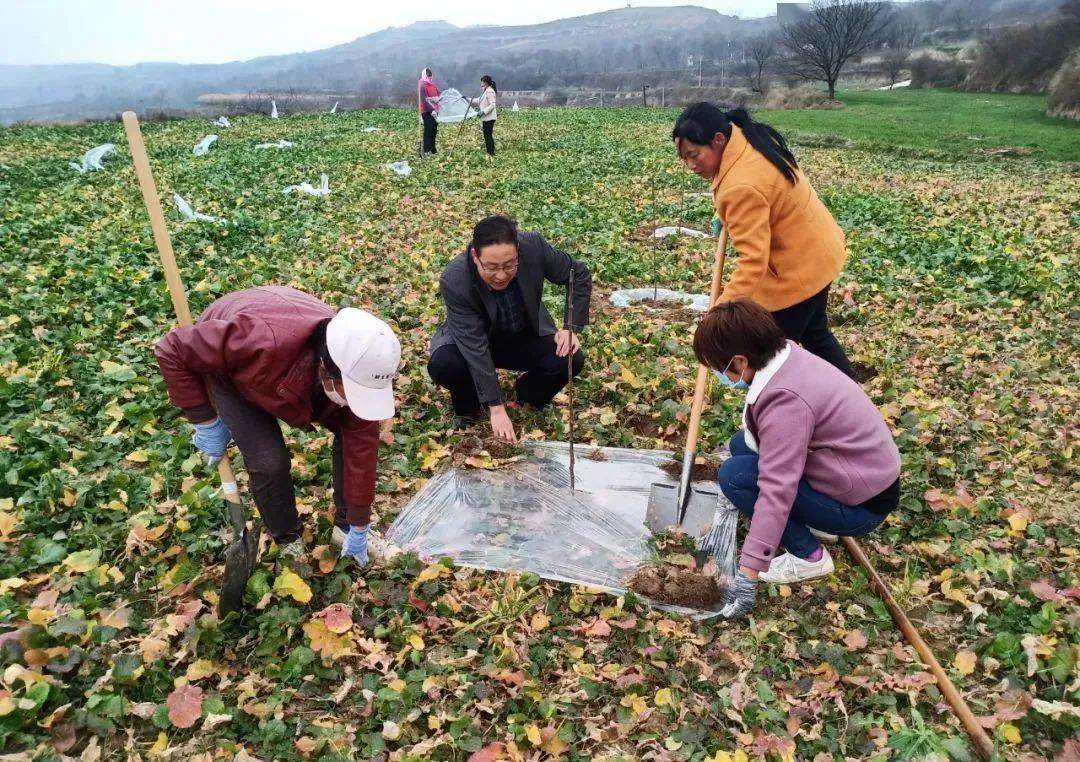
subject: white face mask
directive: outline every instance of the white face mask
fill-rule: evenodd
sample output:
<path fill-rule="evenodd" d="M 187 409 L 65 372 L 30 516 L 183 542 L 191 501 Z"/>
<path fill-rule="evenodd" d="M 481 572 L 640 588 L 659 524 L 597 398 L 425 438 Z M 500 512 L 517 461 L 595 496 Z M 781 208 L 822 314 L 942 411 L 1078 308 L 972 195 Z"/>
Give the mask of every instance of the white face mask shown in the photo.
<path fill-rule="evenodd" d="M 344 407 L 348 404 L 346 399 L 336 391 L 332 384 L 328 389 L 325 382 L 323 382 L 322 387 L 324 392 L 330 401 L 340 406 Z"/>

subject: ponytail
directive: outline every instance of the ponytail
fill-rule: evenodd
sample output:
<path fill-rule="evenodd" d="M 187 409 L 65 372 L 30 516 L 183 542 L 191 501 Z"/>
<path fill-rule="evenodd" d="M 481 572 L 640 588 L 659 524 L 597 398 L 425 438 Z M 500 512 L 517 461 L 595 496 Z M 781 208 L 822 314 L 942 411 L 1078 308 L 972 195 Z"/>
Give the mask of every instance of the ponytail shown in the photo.
<path fill-rule="evenodd" d="M 672 139 L 676 141 L 684 139 L 698 145 L 709 145 L 718 132 L 730 139 L 732 123 L 740 128 L 750 145 L 769 160 L 792 184 L 796 183 L 798 165 L 783 136 L 769 125 L 754 121 L 746 109 L 741 107 L 724 112 L 711 103 L 701 102 L 688 106 L 678 118 L 672 132 Z"/>
<path fill-rule="evenodd" d="M 497 95 L 498 92 L 497 87 L 495 82 L 489 75 L 485 75 L 481 77 L 481 82 L 488 85 Z"/>

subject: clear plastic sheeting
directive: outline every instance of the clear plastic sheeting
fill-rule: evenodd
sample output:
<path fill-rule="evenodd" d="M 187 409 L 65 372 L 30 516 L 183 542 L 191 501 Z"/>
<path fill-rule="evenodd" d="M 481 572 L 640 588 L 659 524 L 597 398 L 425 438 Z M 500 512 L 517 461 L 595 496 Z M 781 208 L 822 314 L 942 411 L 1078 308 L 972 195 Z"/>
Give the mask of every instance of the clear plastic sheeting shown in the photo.
<path fill-rule="evenodd" d="M 271 109 L 270 118 L 274 119 L 278 119 L 279 117 L 278 111 L 275 100 L 272 100 L 271 103 L 272 108 Z"/>
<path fill-rule="evenodd" d="M 173 193 L 173 199 L 177 210 L 186 221 L 208 222 L 224 224 L 227 220 L 216 217 L 195 211 L 187 201 L 179 193 Z"/>
<path fill-rule="evenodd" d="M 290 193 L 295 192 L 317 197 L 330 195 L 330 191 L 328 179 L 328 175 L 324 173 L 320 177 L 320 187 L 315 187 L 306 181 L 296 185 L 292 185 L 285 188 L 284 193 Z"/>
<path fill-rule="evenodd" d="M 452 88 L 443 91 L 438 99 L 438 109 L 434 115 L 437 122 L 442 124 L 451 123 L 459 123 L 470 117 L 479 116 L 476 108 L 472 106 L 471 102 L 457 90 Z"/>
<path fill-rule="evenodd" d="M 338 109 L 339 103 L 339 101 L 335 101 L 335 102 L 333 106 L 328 113 L 331 114 L 336 114 Z"/>
<path fill-rule="evenodd" d="M 411 174 L 412 170 L 410 164 L 406 161 L 403 160 L 390 163 L 384 166 L 389 170 L 400 176 L 407 176 Z"/>
<path fill-rule="evenodd" d="M 517 112 L 521 110 L 519 106 L 517 101 L 515 101 L 511 109 L 512 112 Z"/>
<path fill-rule="evenodd" d="M 289 140 L 280 139 L 279 141 L 271 143 L 270 142 L 257 144 L 255 146 L 256 149 L 269 149 L 273 148 L 282 149 L 292 148 L 295 144 Z"/>
<path fill-rule="evenodd" d="M 367 133 L 372 133 L 381 132 L 382 128 L 375 126 L 369 126 L 363 128 L 360 132 Z"/>
<path fill-rule="evenodd" d="M 115 145 L 111 143 L 107 143 L 95 147 L 87 151 L 79 162 L 69 162 L 69 166 L 81 174 L 90 171 L 99 171 L 104 169 L 102 162 L 104 158 L 115 150 Z"/>
<path fill-rule="evenodd" d="M 609 298 L 610 303 L 616 307 L 625 308 L 637 303 L 649 300 L 650 301 L 667 302 L 681 304 L 694 311 L 701 312 L 707 311 L 709 306 L 709 298 L 707 294 L 692 294 L 661 288 L 637 288 L 633 289 L 623 289 L 612 292 Z"/>
<path fill-rule="evenodd" d="M 685 236 L 699 238 L 704 238 L 708 235 L 696 229 L 689 228 L 682 226 L 665 226 L 657 228 L 653 232 L 652 237 L 658 239 L 677 236 Z"/>
<path fill-rule="evenodd" d="M 675 483 L 661 467 L 673 459 L 668 451 L 576 447 L 574 492 L 569 489 L 568 446 L 561 442 L 532 443 L 524 458 L 495 470 L 449 469 L 432 478 L 399 514 L 387 533 L 389 540 L 429 561 L 448 556 L 458 565 L 494 571 L 529 571 L 548 579 L 598 588 L 617 595 L 625 593 L 628 580 L 651 555 L 644 519 L 652 483 Z M 718 503 L 717 530 L 733 534 L 717 558 L 722 578 L 734 573 L 734 512 L 726 502 Z M 705 619 L 717 612 L 658 605 L 664 609 Z"/>
<path fill-rule="evenodd" d="M 221 116 L 213 123 L 217 126 L 224 128 L 230 128 L 231 124 L 230 120 L 225 116 Z"/>
<path fill-rule="evenodd" d="M 204 137 L 199 143 L 194 146 L 193 151 L 194 155 L 198 156 L 205 155 L 210 149 L 214 142 L 218 141 L 218 135 L 214 134 L 211 134 Z"/>

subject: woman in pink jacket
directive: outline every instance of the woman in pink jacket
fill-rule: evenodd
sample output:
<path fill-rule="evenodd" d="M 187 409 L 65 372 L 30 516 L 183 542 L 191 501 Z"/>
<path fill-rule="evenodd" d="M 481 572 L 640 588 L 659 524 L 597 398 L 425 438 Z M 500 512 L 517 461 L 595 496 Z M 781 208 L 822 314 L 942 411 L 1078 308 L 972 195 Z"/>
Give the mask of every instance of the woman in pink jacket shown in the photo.
<path fill-rule="evenodd" d="M 431 67 L 425 67 L 421 72 L 418 88 L 418 104 L 423 127 L 423 153 L 437 153 L 436 144 L 438 124 L 434 116 L 439 110 L 440 91 L 433 81 L 433 73 Z"/>
<path fill-rule="evenodd" d="M 713 369 L 724 386 L 747 391 L 742 430 L 730 440 L 730 456 L 717 472 L 721 491 L 751 522 L 742 547 L 736 581 L 726 590 L 722 616 L 742 616 L 753 607 L 757 580 L 790 584 L 826 575 L 834 569 L 830 555 L 818 540 L 823 535 L 861 536 L 873 532 L 898 505 L 901 459 L 886 422 L 861 387 L 834 366 L 787 339 L 769 312 L 748 299 L 738 299 L 713 307 L 701 321 L 694 339 L 694 349 L 699 361 Z M 778 555 L 780 545 L 787 551 Z"/>

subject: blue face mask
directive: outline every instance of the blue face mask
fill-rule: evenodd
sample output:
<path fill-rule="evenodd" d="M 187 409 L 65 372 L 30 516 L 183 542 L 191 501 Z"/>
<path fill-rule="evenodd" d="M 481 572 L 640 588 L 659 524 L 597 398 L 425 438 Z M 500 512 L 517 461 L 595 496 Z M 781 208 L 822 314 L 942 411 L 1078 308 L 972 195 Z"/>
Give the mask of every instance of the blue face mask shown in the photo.
<path fill-rule="evenodd" d="M 733 357 L 722 372 L 714 370 L 714 373 L 722 384 L 729 388 L 737 390 L 745 390 L 749 388 L 749 384 L 740 376 L 739 381 L 732 381 L 726 374 L 734 359 Z"/>

